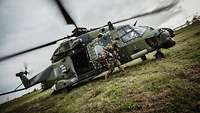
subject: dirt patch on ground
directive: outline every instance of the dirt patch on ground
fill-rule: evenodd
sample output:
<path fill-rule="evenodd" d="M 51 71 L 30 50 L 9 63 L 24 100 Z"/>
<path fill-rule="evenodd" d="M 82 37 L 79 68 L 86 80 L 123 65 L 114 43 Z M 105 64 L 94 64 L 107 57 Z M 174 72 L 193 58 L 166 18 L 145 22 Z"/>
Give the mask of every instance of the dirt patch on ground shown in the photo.
<path fill-rule="evenodd" d="M 186 72 L 187 77 L 187 79 L 188 77 L 190 81 L 198 83 L 200 82 L 200 64 L 193 64 L 195 65 L 187 66 L 184 68 L 186 70 L 185 74 Z"/>
<path fill-rule="evenodd" d="M 139 103 L 139 105 L 136 109 L 132 109 L 131 112 L 138 113 L 159 113 L 166 112 L 167 108 L 168 107 L 166 107 L 169 102 L 169 98 L 170 92 L 169 90 L 162 90 L 162 91 L 156 94 L 157 93 L 147 92 L 142 92 L 144 93 L 137 91 L 139 92 L 128 92 L 130 93 L 125 96 L 125 99 L 132 99 L 137 102 Z"/>

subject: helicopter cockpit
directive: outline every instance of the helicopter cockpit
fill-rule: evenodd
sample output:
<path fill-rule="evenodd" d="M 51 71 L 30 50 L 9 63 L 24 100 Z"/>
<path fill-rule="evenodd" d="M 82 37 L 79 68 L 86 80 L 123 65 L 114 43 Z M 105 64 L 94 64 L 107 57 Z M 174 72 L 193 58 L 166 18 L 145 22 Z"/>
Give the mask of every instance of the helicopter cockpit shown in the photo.
<path fill-rule="evenodd" d="M 121 27 L 117 28 L 117 32 L 118 32 L 120 38 L 121 38 L 123 42 L 127 42 L 134 39 L 142 36 L 147 29 L 140 27 L 133 26 L 127 25 L 123 26 L 119 26 Z"/>

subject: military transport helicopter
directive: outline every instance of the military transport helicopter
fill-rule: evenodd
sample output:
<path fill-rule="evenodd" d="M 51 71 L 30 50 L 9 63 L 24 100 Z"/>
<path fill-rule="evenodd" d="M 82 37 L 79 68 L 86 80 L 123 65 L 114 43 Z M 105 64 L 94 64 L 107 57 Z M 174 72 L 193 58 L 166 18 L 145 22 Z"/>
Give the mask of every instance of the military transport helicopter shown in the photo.
<path fill-rule="evenodd" d="M 153 10 L 145 13 L 136 15 L 129 18 L 114 22 L 108 22 L 108 24 L 98 27 L 89 30 L 85 28 L 78 27 L 74 21 L 65 9 L 63 5 L 60 0 L 54 0 L 62 14 L 68 24 L 73 24 L 76 28 L 72 31 L 72 35 L 68 36 L 40 46 L 17 53 L 6 56 L 0 58 L 0 62 L 16 56 L 38 49 L 49 46 L 55 44 L 59 41 L 64 40 L 60 45 L 55 51 L 51 59 L 52 64 L 44 70 L 30 79 L 27 78 L 28 73 L 26 69 L 22 72 L 17 73 L 16 76 L 20 78 L 25 88 L 17 89 L 18 87 L 13 91 L 8 92 L 0 94 L 3 95 L 23 90 L 31 87 L 41 82 L 43 89 L 48 89 L 55 85 L 55 91 L 65 88 L 66 89 L 78 84 L 82 82 L 90 80 L 94 78 L 105 70 L 102 65 L 97 62 L 98 58 L 98 54 L 102 53 L 102 48 L 104 47 L 113 41 L 117 41 L 119 45 L 120 49 L 120 53 L 119 53 L 121 57 L 120 61 L 123 63 L 139 58 L 146 61 L 146 56 L 144 55 L 157 50 L 156 57 L 157 58 L 163 57 L 163 53 L 159 49 L 163 48 L 167 49 L 174 46 L 175 42 L 173 39 L 174 35 L 174 31 L 169 28 L 165 28 L 155 29 L 151 27 L 147 26 L 136 26 L 137 20 L 134 25 L 122 25 L 116 26 L 116 24 L 133 19 L 140 17 L 146 16 L 159 13 L 170 9 L 177 5 L 178 1 L 174 1 L 167 5 Z M 104 37 L 101 40 L 102 46 L 95 42 L 96 37 L 101 33 L 105 33 Z"/>

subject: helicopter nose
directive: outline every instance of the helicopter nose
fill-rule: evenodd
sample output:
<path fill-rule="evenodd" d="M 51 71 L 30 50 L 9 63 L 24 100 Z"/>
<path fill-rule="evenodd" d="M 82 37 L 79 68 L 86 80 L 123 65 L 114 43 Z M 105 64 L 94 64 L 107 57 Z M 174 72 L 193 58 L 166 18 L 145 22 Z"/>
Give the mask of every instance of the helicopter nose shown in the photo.
<path fill-rule="evenodd" d="M 168 46 L 171 47 L 173 47 L 176 43 L 174 39 L 172 38 L 171 37 L 168 43 Z"/>
<path fill-rule="evenodd" d="M 171 37 L 171 41 L 170 44 L 171 42 L 171 47 L 173 47 L 176 43 L 174 39 L 172 38 Z"/>
<path fill-rule="evenodd" d="M 170 47 L 173 47 L 176 43 L 172 37 L 171 39 L 168 43 L 169 48 Z"/>
<path fill-rule="evenodd" d="M 169 49 L 167 48 L 173 47 L 176 43 L 174 39 L 173 38 L 169 38 L 166 42 L 162 44 L 162 48 Z"/>

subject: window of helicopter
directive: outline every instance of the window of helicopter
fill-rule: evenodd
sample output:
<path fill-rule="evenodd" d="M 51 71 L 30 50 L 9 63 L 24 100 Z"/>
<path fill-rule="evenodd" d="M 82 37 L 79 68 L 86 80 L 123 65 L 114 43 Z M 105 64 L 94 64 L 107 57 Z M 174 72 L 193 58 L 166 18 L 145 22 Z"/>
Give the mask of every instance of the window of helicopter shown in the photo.
<path fill-rule="evenodd" d="M 103 53 L 103 46 L 101 45 L 96 45 L 94 48 L 97 58 L 98 57 Z"/>
<path fill-rule="evenodd" d="M 121 37 L 127 33 L 122 29 L 124 28 L 121 28 L 117 30 L 119 35 L 119 37 Z"/>
<path fill-rule="evenodd" d="M 134 27 L 136 26 L 133 27 L 134 31 L 136 31 L 140 36 L 144 36 L 143 35 L 146 30 L 145 28 L 139 27 Z"/>
<path fill-rule="evenodd" d="M 104 37 L 103 35 L 103 39 L 102 37 L 100 41 L 102 42 L 102 46 L 106 47 L 108 44 L 112 42 L 111 40 L 111 36 L 109 35 L 105 35 Z"/>
<path fill-rule="evenodd" d="M 122 37 L 128 33 L 133 31 L 134 30 L 130 27 L 132 26 L 127 25 L 125 26 L 120 27 L 117 31 L 118 31 L 119 37 Z"/>
<path fill-rule="evenodd" d="M 136 30 L 132 29 L 132 27 L 128 25 L 126 26 L 124 26 L 119 29 L 118 28 L 118 33 L 123 42 L 127 42 L 133 39 L 134 39 L 140 35 L 136 32 L 134 31 Z"/>
<path fill-rule="evenodd" d="M 126 33 L 128 33 L 132 31 L 133 31 L 131 27 L 132 26 L 127 25 L 122 28 L 124 29 Z"/>
<path fill-rule="evenodd" d="M 59 54 L 60 53 L 59 50 L 60 52 L 60 47 L 58 47 L 54 52 L 53 56 L 54 55 L 55 56 Z"/>
<path fill-rule="evenodd" d="M 127 42 L 134 39 L 138 37 L 138 34 L 136 32 L 132 31 L 126 34 L 122 37 L 121 37 L 123 42 Z"/>

